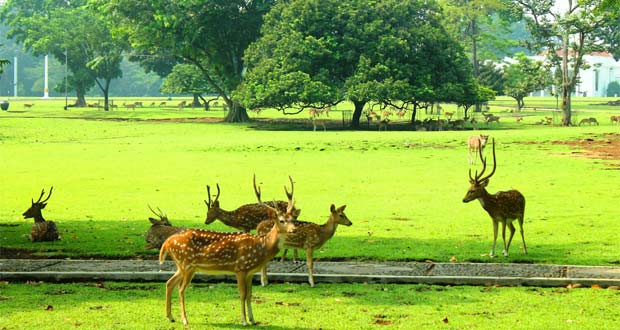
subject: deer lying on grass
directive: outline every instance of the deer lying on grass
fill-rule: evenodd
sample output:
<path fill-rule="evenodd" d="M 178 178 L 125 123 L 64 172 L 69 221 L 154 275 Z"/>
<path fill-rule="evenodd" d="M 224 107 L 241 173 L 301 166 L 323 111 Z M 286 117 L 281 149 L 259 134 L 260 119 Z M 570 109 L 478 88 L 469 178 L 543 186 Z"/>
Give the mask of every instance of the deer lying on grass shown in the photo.
<path fill-rule="evenodd" d="M 45 208 L 54 188 L 51 186 L 48 196 L 43 200 L 41 200 L 44 194 L 44 189 L 42 189 L 39 199 L 36 202 L 31 198 L 31 207 L 29 208 L 22 214 L 25 219 L 33 218 L 35 222 L 31 228 L 31 232 L 29 236 L 30 241 L 34 242 L 51 241 L 60 240 L 56 224 L 52 221 L 46 221 L 42 215 L 41 210 Z"/>
<path fill-rule="evenodd" d="M 303 221 L 293 221 L 294 229 L 287 236 L 284 244 L 284 248 L 293 248 L 294 252 L 294 262 L 297 262 L 298 254 L 297 249 L 304 249 L 306 254 L 308 273 L 308 278 L 311 288 L 315 286 L 313 271 L 313 251 L 323 246 L 334 234 L 339 225 L 351 226 L 353 223 L 349 220 L 344 212 L 346 205 L 336 208 L 333 203 L 330 208 L 331 213 L 326 223 L 322 225 Z M 260 223 L 257 228 L 257 232 L 260 236 L 266 234 L 273 225 L 273 220 L 267 220 Z M 267 278 L 266 265 L 261 271 L 261 283 L 264 287 L 268 282 Z M 285 249 L 280 261 L 283 261 L 288 250 Z"/>
<path fill-rule="evenodd" d="M 255 193 L 260 203 L 246 204 L 241 206 L 233 211 L 228 211 L 224 210 L 220 207 L 219 200 L 220 191 L 219 184 L 216 184 L 217 192 L 215 199 L 211 200 L 210 186 L 207 185 L 208 199 L 204 201 L 208 209 L 205 221 L 206 225 L 210 224 L 219 219 L 223 223 L 229 226 L 245 232 L 249 232 L 255 229 L 260 222 L 264 220 L 270 219 L 270 214 L 269 209 L 266 205 L 270 207 L 275 208 L 281 211 L 285 211 L 292 200 L 294 189 L 293 179 L 289 177 L 291 184 L 291 190 L 290 194 L 285 188 L 289 201 L 277 201 L 262 203 L 260 195 L 260 189 L 256 187 L 255 175 L 254 178 L 254 185 Z M 293 209 L 291 214 L 296 218 L 301 213 L 301 209 Z"/>
<path fill-rule="evenodd" d="M 261 269 L 278 253 L 284 242 L 288 233 L 292 230 L 292 224 L 286 220 L 293 210 L 292 202 L 288 207 L 286 213 L 265 205 L 271 219 L 274 219 L 274 224 L 266 234 L 260 236 L 247 233 L 224 233 L 202 230 L 188 230 L 170 237 L 164 242 L 160 251 L 159 261 L 161 265 L 168 254 L 177 265 L 177 271 L 166 283 L 166 316 L 174 323 L 171 311 L 171 296 L 173 288 L 178 288 L 183 325 L 188 325 L 185 309 L 185 301 L 184 292 L 196 272 L 211 274 L 234 273 L 236 276 L 241 305 L 241 322 L 245 327 L 248 319 L 251 324 L 256 324 L 252 310 L 252 276 Z"/>
<path fill-rule="evenodd" d="M 475 164 L 475 161 L 478 155 L 477 156 L 478 151 L 482 152 L 487 143 L 489 135 L 481 135 L 483 134 L 476 136 L 470 136 L 468 139 L 468 148 L 469 164 Z"/>
<path fill-rule="evenodd" d="M 28 108 L 28 109 L 33 107 L 34 105 L 35 104 L 30 104 L 26 103 L 22 105 L 25 107 L 23 108 Z"/>
<path fill-rule="evenodd" d="M 515 228 L 511 221 L 517 219 L 519 224 L 521 237 L 522 237 L 524 253 L 527 254 L 527 249 L 524 237 L 523 224 L 525 205 L 525 198 L 518 190 L 501 191 L 491 195 L 486 190 L 490 178 L 495 173 L 496 165 L 495 144 L 493 138 L 493 168 L 490 174 L 483 176 L 486 169 L 486 157 L 482 158 L 482 152 L 479 148 L 479 156 L 483 166 L 480 175 L 477 171 L 474 177 L 471 176 L 471 168 L 469 172 L 470 181 L 471 185 L 466 195 L 463 199 L 464 204 L 477 199 L 485 210 L 492 217 L 494 235 L 492 247 L 489 255 L 491 258 L 495 257 L 495 249 L 498 232 L 498 224 L 502 223 L 502 237 L 504 245 L 503 255 L 508 256 L 509 248 L 515 232 Z M 510 230 L 510 236 L 507 243 L 505 236 L 507 224 Z"/>
<path fill-rule="evenodd" d="M 181 232 L 185 230 L 185 228 L 177 227 L 173 226 L 169 221 L 168 217 L 158 208 L 159 213 L 155 212 L 149 205 L 149 209 L 160 219 L 149 217 L 149 221 L 150 221 L 152 225 L 145 234 L 145 239 L 147 242 L 144 249 L 159 249 L 167 238 L 174 234 Z"/>

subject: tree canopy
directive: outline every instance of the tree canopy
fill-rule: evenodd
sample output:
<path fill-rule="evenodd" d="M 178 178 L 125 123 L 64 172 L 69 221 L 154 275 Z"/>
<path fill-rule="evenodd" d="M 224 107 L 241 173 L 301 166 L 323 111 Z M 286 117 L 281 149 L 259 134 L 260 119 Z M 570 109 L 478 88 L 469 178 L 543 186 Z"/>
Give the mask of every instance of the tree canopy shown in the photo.
<path fill-rule="evenodd" d="M 520 111 L 524 105 L 524 98 L 533 92 L 542 90 L 549 86 L 551 82 L 549 71 L 545 68 L 543 63 L 539 61 L 535 61 L 529 58 L 524 53 L 519 53 L 515 56 L 517 61 L 508 65 L 504 68 L 504 94 L 511 97 L 517 101 L 517 111 Z"/>
<path fill-rule="evenodd" d="M 352 118 L 352 126 L 358 126 L 363 107 L 368 101 L 401 108 L 439 101 L 455 101 L 468 88 L 474 88 L 471 66 L 460 45 L 445 31 L 440 23 L 440 10 L 433 2 L 410 0 L 403 1 L 395 0 L 378 1 L 374 0 L 357 0 L 344 2 L 333 0 L 295 0 L 279 3 L 266 15 L 261 38 L 249 47 L 246 53 L 247 74 L 236 96 L 249 107 L 274 107 L 284 110 L 291 107 L 298 108 L 297 112 L 307 107 L 322 107 L 348 99 L 354 103 L 355 109 Z"/>

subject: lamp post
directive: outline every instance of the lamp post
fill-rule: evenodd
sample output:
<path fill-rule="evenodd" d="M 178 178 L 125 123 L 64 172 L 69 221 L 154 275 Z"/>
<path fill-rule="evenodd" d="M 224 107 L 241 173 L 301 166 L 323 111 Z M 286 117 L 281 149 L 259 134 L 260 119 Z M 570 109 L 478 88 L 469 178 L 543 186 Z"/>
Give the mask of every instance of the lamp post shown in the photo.
<path fill-rule="evenodd" d="M 67 73 L 68 69 L 68 52 L 66 47 L 65 50 L 65 92 L 65 105 L 64 109 L 67 110 L 68 110 L 68 86 L 67 88 L 68 83 L 67 79 L 68 79 Z"/>

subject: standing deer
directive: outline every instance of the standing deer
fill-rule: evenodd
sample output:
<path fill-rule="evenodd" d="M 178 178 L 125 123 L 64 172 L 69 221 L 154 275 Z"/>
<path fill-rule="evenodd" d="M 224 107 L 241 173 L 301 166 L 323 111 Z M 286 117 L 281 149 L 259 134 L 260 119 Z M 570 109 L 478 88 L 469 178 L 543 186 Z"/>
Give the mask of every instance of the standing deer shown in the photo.
<path fill-rule="evenodd" d="M 352 222 L 348 218 L 344 212 L 346 205 L 336 208 L 333 203 L 330 208 L 331 213 L 325 224 L 321 225 L 303 221 L 293 221 L 294 229 L 287 236 L 284 245 L 285 248 L 293 248 L 294 252 L 294 262 L 297 262 L 298 254 L 297 249 L 304 249 L 306 254 L 308 273 L 308 278 L 311 288 L 315 286 L 313 271 L 313 251 L 323 246 L 334 234 L 339 225 L 351 226 Z M 260 223 L 257 228 L 257 232 L 260 236 L 266 234 L 274 224 L 272 220 L 267 220 Z M 261 282 L 264 287 L 268 283 L 266 269 L 266 265 L 261 271 Z M 283 261 L 288 250 L 285 249 L 280 261 Z"/>
<path fill-rule="evenodd" d="M 51 186 L 48 196 L 43 200 L 41 200 L 44 195 L 44 189 L 42 189 L 39 199 L 36 202 L 31 198 L 31 207 L 29 208 L 23 213 L 24 219 L 33 218 L 35 222 L 31 228 L 31 232 L 29 236 L 30 241 L 34 242 L 51 241 L 60 240 L 56 224 L 52 221 L 46 221 L 42 215 L 41 210 L 45 208 L 54 188 Z"/>
<path fill-rule="evenodd" d="M 490 257 L 495 257 L 495 249 L 498 232 L 498 223 L 502 223 L 502 237 L 504 245 L 503 255 L 508 257 L 508 251 L 515 232 L 515 228 L 511 221 L 517 219 L 519 224 L 521 237 L 522 237 L 524 253 L 527 254 L 527 249 L 524 237 L 523 224 L 525 205 L 525 198 L 518 190 L 501 191 L 492 195 L 487 192 L 486 188 L 496 169 L 495 143 L 493 138 L 493 168 L 490 174 L 483 176 L 486 169 L 486 157 L 483 159 L 481 150 L 479 148 L 479 156 L 483 166 L 482 170 L 479 175 L 476 170 L 475 178 L 471 176 L 471 168 L 469 171 L 469 176 L 471 185 L 466 195 L 463 199 L 464 204 L 476 199 L 478 199 L 482 206 L 492 219 L 493 223 L 494 236 L 491 250 L 489 254 Z M 506 228 L 507 224 L 510 230 L 510 236 L 507 243 L 505 238 Z"/>
<path fill-rule="evenodd" d="M 475 164 L 475 159 L 476 161 L 478 150 L 481 153 L 484 148 L 485 147 L 488 140 L 489 135 L 481 135 L 483 134 L 476 136 L 471 136 L 468 138 L 469 164 Z"/>
<path fill-rule="evenodd" d="M 167 238 L 174 234 L 181 232 L 185 230 L 185 228 L 177 227 L 173 226 L 169 221 L 168 217 L 158 208 L 159 213 L 154 211 L 149 204 L 149 208 L 159 219 L 149 217 L 149 220 L 152 224 L 148 231 L 145 234 L 145 239 L 147 242 L 144 249 L 152 249 L 156 248 L 159 249 Z"/>
<path fill-rule="evenodd" d="M 236 276 L 241 305 L 241 323 L 246 326 L 248 318 L 251 324 L 256 324 L 253 315 L 251 303 L 252 299 L 252 276 L 265 266 L 280 250 L 288 233 L 292 230 L 292 224 L 286 220 L 293 210 L 293 202 L 287 207 L 287 212 L 283 213 L 272 207 L 266 206 L 270 218 L 276 219 L 274 226 L 264 235 L 259 236 L 248 233 L 222 233 L 203 230 L 188 230 L 170 237 L 164 242 L 160 251 L 159 261 L 161 265 L 169 254 L 177 266 L 177 271 L 166 283 L 166 315 L 170 321 L 174 322 L 171 312 L 171 296 L 173 288 L 178 288 L 183 325 L 188 325 L 185 309 L 185 301 L 184 292 L 196 272 L 211 274 L 234 273 Z"/>
<path fill-rule="evenodd" d="M 330 107 L 328 107 L 324 109 L 310 108 L 309 110 L 309 114 L 313 127 L 313 131 L 316 131 L 317 125 L 317 124 L 322 126 L 325 132 L 326 130 L 326 125 L 327 119 L 321 119 L 322 114 L 325 113 L 326 117 L 330 117 L 329 116 Z"/>
<path fill-rule="evenodd" d="M 255 193 L 258 199 L 259 203 L 247 204 L 241 206 L 233 211 L 228 211 L 224 210 L 220 207 L 219 200 L 220 191 L 219 184 L 216 184 L 217 192 L 215 199 L 211 200 L 210 186 L 207 185 L 208 199 L 204 201 L 208 209 L 205 224 L 207 225 L 212 223 L 218 219 L 225 224 L 232 227 L 245 232 L 249 232 L 257 227 L 260 222 L 264 220 L 270 219 L 269 210 L 265 205 L 275 208 L 282 211 L 285 211 L 293 197 L 294 185 L 291 177 L 289 177 L 291 184 L 291 192 L 285 191 L 290 201 L 277 201 L 262 203 L 260 195 L 260 189 L 256 187 L 255 176 L 254 177 L 254 185 Z M 291 214 L 296 218 L 300 213 L 301 209 L 294 209 Z"/>

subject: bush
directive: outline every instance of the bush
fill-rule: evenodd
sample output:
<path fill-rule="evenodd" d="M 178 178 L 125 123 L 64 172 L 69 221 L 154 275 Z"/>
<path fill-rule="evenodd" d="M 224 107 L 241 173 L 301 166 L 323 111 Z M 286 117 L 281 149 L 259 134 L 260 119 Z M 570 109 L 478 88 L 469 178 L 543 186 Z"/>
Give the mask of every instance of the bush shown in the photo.
<path fill-rule="evenodd" d="M 608 84 L 607 91 L 607 96 L 610 97 L 616 97 L 620 95 L 620 83 L 617 81 L 613 81 Z"/>

